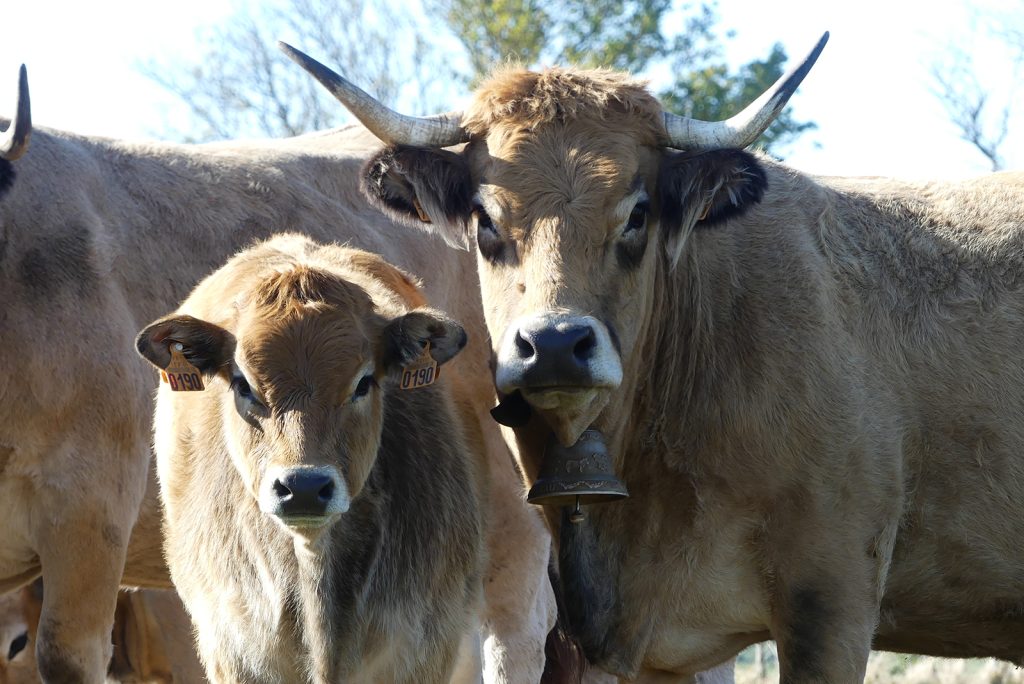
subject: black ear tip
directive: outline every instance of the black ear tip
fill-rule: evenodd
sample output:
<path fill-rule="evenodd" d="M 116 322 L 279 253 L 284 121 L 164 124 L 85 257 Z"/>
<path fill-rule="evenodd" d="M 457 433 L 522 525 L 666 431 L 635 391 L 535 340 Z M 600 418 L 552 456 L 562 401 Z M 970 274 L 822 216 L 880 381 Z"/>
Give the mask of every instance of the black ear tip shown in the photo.
<path fill-rule="evenodd" d="M 145 357 L 146 352 L 150 349 L 149 337 L 146 329 L 137 334 L 135 341 L 135 347 L 137 352 Z"/>

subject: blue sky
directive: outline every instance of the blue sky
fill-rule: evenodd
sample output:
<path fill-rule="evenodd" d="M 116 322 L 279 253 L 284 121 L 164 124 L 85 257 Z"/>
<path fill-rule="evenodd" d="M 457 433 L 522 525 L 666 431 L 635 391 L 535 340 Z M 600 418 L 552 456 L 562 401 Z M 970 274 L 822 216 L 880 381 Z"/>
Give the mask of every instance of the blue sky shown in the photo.
<path fill-rule="evenodd" d="M 993 103 L 999 104 L 1010 95 L 1015 78 L 1002 45 L 976 28 L 978 13 L 1023 11 L 1019 0 L 987 0 L 969 5 L 961 0 L 862 0 L 856 3 L 785 0 L 720 2 L 721 27 L 735 30 L 735 38 L 728 43 L 728 58 L 735 63 L 767 55 L 773 42 L 782 42 L 792 58 L 804 54 L 826 28 L 832 33 L 828 47 L 791 102 L 798 118 L 815 120 L 820 126 L 787 151 L 787 162 L 804 171 L 834 175 L 882 175 L 916 177 L 963 177 L 988 171 L 987 161 L 959 137 L 930 91 L 929 65 L 952 43 L 970 52 L 985 72 Z M 140 60 L 195 53 L 197 30 L 229 18 L 233 0 L 177 0 L 173 3 L 118 0 L 90 3 L 65 0 L 38 0 L 6 6 L 4 39 L 0 40 L 0 114 L 12 113 L 17 66 L 28 64 L 35 124 L 89 134 L 136 139 L 158 138 L 168 122 L 184 130 L 189 124 L 187 108 L 135 69 Z M 1009 169 L 1024 166 L 1024 122 L 1004 145 Z M 1024 92 L 1016 92 L 1018 118 L 1024 121 Z"/>

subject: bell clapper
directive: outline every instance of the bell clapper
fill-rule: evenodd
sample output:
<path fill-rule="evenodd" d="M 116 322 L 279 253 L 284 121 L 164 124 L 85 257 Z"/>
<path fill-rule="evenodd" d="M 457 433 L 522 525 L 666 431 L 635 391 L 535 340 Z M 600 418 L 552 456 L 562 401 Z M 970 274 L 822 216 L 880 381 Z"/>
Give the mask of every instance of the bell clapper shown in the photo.
<path fill-rule="evenodd" d="M 577 524 L 581 522 L 585 519 L 585 514 L 581 511 L 580 504 L 580 497 L 576 495 L 575 500 L 575 506 L 574 510 L 570 513 L 569 518 L 570 522 Z"/>

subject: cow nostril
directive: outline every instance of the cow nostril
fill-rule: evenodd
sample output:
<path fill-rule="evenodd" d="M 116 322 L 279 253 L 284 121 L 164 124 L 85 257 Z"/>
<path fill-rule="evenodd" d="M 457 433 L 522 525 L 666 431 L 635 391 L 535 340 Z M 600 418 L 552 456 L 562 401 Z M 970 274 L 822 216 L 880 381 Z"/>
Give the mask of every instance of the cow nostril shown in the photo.
<path fill-rule="evenodd" d="M 275 479 L 273 486 L 273 490 L 279 499 L 285 499 L 291 496 L 292 492 L 287 486 L 282 483 L 280 479 Z"/>
<path fill-rule="evenodd" d="M 521 359 L 528 359 L 534 356 L 535 352 L 533 344 L 522 336 L 520 332 L 517 330 L 514 340 L 515 345 Z"/>
<path fill-rule="evenodd" d="M 593 355 L 597 345 L 597 340 L 595 332 L 592 328 L 587 328 L 585 335 L 573 346 L 573 353 L 576 359 L 583 361 L 590 359 Z"/>
<path fill-rule="evenodd" d="M 333 496 L 335 488 L 335 483 L 332 481 L 324 485 L 320 490 L 318 494 L 319 499 L 324 502 L 329 502 Z"/>
<path fill-rule="evenodd" d="M 28 641 L 28 637 L 27 632 L 21 634 L 11 641 L 8 652 L 7 660 L 11 661 L 26 648 Z"/>

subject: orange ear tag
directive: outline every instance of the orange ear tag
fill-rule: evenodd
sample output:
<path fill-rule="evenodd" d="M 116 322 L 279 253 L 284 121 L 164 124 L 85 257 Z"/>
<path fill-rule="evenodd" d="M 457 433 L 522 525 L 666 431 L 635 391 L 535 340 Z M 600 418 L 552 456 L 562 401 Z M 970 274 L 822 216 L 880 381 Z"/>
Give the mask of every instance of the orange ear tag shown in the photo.
<path fill-rule="evenodd" d="M 430 354 L 430 346 L 429 341 L 425 346 L 420 356 L 403 369 L 400 385 L 400 389 L 407 390 L 415 389 L 433 384 L 439 376 L 438 366 Z"/>
<path fill-rule="evenodd" d="M 183 354 L 183 344 L 174 341 L 170 346 L 171 360 L 167 368 L 160 372 L 163 382 L 170 384 L 170 390 L 176 392 L 201 391 L 205 389 L 200 373 L 197 368 L 188 361 Z"/>

